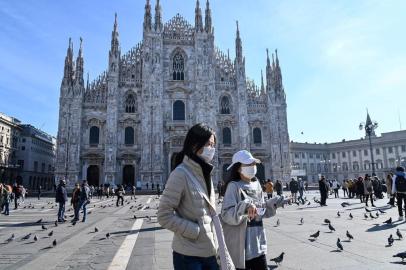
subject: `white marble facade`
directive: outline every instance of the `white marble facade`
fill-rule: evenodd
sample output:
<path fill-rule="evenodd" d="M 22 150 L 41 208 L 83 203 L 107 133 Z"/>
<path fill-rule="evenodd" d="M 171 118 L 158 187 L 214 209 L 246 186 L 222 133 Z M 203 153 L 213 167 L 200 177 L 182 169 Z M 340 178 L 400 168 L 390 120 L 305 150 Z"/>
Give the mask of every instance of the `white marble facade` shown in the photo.
<path fill-rule="evenodd" d="M 196 4 L 194 27 L 178 14 L 166 23 L 162 23 L 162 9 L 158 0 L 155 4 L 155 15 L 152 15 L 151 3 L 146 1 L 142 41 L 125 54 L 121 54 L 117 19 L 116 15 L 112 33 L 107 70 L 92 82 L 84 82 L 84 67 L 82 39 L 76 61 L 73 55 L 73 46 L 70 40 L 65 61 L 64 76 L 61 84 L 56 172 L 56 181 L 66 177 L 69 187 L 78 180 L 86 179 L 92 184 L 110 183 L 135 185 L 140 182 L 143 187 L 147 184 L 164 184 L 172 168 L 173 157 L 180 151 L 187 131 L 192 125 L 201 122 L 206 123 L 216 131 L 218 143 L 216 148 L 214 182 L 222 180 L 224 168 L 231 163 L 232 154 L 241 149 L 251 150 L 263 163 L 259 170 L 259 178 L 288 179 L 290 172 L 289 138 L 287 123 L 286 100 L 277 51 L 270 60 L 267 50 L 265 74 L 259 87 L 246 76 L 242 44 L 237 22 L 234 58 L 215 47 L 210 4 L 206 2 L 204 18 L 198 0 Z"/>

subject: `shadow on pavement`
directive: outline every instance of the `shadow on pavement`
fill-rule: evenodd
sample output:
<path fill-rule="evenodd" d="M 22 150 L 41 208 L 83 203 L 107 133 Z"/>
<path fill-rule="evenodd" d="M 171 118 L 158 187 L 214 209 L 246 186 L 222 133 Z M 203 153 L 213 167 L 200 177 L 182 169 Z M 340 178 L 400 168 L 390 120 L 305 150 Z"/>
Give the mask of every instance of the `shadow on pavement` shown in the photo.
<path fill-rule="evenodd" d="M 374 224 L 374 226 L 366 230 L 366 232 L 373 232 L 385 230 L 392 229 L 398 226 L 396 225 L 398 224 L 384 224 L 382 225 L 378 224 Z"/>

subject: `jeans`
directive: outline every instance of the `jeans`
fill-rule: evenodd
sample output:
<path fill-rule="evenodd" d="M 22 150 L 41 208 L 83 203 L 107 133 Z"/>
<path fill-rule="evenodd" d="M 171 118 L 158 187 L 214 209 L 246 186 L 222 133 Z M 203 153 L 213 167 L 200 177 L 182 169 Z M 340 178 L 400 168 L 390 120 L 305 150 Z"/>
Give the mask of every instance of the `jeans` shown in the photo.
<path fill-rule="evenodd" d="M 370 194 L 365 194 L 364 197 L 365 195 L 364 199 L 365 197 L 365 203 L 367 207 L 368 205 L 368 199 L 370 198 L 372 206 L 374 206 L 373 198 L 372 193 Z"/>
<path fill-rule="evenodd" d="M 9 215 L 9 206 L 10 202 L 8 201 L 4 203 L 4 213 L 5 215 Z"/>
<path fill-rule="evenodd" d="M 64 221 L 65 206 L 65 202 L 59 202 L 58 218 L 58 221 L 62 222 L 63 221 Z"/>
<path fill-rule="evenodd" d="M 174 270 L 220 270 L 220 269 L 215 256 L 207 257 L 188 256 L 180 254 L 174 251 L 173 252 L 173 260 Z"/>
<path fill-rule="evenodd" d="M 267 270 L 268 268 L 267 264 L 266 257 L 265 255 L 262 255 L 258 257 L 247 261 L 245 261 L 245 269 L 238 269 L 237 267 L 237 270 Z"/>
<path fill-rule="evenodd" d="M 404 216 L 403 214 L 403 210 L 402 206 L 403 202 L 406 207 L 406 194 L 402 193 L 397 193 L 396 198 L 397 196 L 397 203 L 399 216 Z"/>
<path fill-rule="evenodd" d="M 328 192 L 321 192 L 320 196 L 321 194 L 321 199 L 320 204 L 323 205 L 321 206 L 326 205 L 327 193 Z"/>
<path fill-rule="evenodd" d="M 85 222 L 87 214 L 86 211 L 86 206 L 88 203 L 88 201 L 80 201 L 77 206 L 75 210 L 75 220 L 79 220 L 79 213 L 82 208 L 83 210 L 83 217 L 82 221 Z"/>
<path fill-rule="evenodd" d="M 123 196 L 117 196 L 116 206 L 118 207 L 119 206 L 119 202 L 121 199 L 121 204 L 123 207 L 123 203 L 124 199 Z"/>

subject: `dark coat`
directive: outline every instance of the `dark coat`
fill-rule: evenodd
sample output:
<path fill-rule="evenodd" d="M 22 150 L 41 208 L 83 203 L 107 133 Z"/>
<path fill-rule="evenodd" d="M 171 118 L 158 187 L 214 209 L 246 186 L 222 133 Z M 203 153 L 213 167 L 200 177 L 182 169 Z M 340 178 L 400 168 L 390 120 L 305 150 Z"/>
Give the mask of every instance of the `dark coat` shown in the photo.
<path fill-rule="evenodd" d="M 329 187 L 325 180 L 319 180 L 319 190 L 321 194 L 327 194 L 329 189 Z"/>
<path fill-rule="evenodd" d="M 66 188 L 62 185 L 58 185 L 57 189 L 56 190 L 56 202 L 59 203 L 64 203 L 68 200 Z"/>

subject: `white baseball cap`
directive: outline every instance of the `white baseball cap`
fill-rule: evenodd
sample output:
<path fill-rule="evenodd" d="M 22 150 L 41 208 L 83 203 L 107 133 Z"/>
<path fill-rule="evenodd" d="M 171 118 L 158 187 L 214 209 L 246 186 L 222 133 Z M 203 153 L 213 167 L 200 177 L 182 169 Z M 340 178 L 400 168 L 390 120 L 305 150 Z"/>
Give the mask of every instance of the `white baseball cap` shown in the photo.
<path fill-rule="evenodd" d="M 226 169 L 228 170 L 235 164 L 239 162 L 240 163 L 247 165 L 252 164 L 253 162 L 257 163 L 261 163 L 262 162 L 258 159 L 254 158 L 250 152 L 246 150 L 240 150 L 233 155 L 232 160 L 232 164 Z"/>

